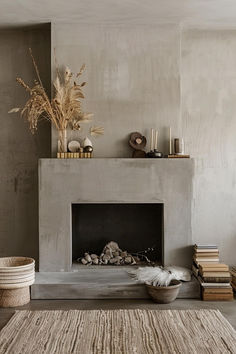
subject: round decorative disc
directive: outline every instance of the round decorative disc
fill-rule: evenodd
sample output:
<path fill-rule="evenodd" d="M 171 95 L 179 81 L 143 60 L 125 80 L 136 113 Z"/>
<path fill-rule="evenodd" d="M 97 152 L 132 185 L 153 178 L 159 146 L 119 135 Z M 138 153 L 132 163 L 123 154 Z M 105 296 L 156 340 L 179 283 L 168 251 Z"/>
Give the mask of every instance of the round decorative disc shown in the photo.
<path fill-rule="evenodd" d="M 75 152 L 79 151 L 80 145 L 79 141 L 73 140 L 68 143 L 68 148 L 70 152 Z"/>
<path fill-rule="evenodd" d="M 142 133 L 137 132 L 133 132 L 132 134 L 131 132 L 129 143 L 132 148 L 136 150 L 143 150 L 143 149 L 146 145 L 146 137 L 141 134 Z"/>

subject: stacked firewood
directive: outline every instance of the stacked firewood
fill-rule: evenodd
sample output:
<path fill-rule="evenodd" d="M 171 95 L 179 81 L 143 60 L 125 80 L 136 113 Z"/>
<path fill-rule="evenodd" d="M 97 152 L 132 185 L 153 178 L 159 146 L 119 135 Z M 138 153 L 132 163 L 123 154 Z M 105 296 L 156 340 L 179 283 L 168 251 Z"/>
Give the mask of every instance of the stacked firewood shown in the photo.
<path fill-rule="evenodd" d="M 134 265 L 137 263 L 135 259 L 131 254 L 126 251 L 122 251 L 119 247 L 117 243 L 113 241 L 111 241 L 105 246 L 101 254 L 99 255 L 95 254 L 85 253 L 83 258 L 79 258 L 77 261 L 82 263 L 84 265 Z"/>

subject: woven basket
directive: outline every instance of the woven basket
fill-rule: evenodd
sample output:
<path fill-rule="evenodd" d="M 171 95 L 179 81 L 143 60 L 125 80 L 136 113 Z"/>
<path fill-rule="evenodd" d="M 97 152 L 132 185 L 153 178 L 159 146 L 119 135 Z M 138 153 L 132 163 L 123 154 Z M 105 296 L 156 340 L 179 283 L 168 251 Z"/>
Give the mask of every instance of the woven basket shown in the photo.
<path fill-rule="evenodd" d="M 34 269 L 35 263 L 34 259 L 26 257 L 3 257 L 1 258 L 0 259 L 0 273 L 5 272 L 21 272 L 25 270 L 32 269 Z"/>
<path fill-rule="evenodd" d="M 22 306 L 30 302 L 30 290 L 28 285 L 27 287 L 25 287 L 17 289 L 11 289 L 13 290 L 8 289 L 2 290 L 4 289 L 0 289 L 0 307 L 13 307 Z"/>
<path fill-rule="evenodd" d="M 30 295 L 29 286 L 34 283 L 35 275 L 35 262 L 32 258 L 22 257 L 4 257 L 0 259 L 0 307 L 9 307 L 22 306 L 30 301 Z"/>

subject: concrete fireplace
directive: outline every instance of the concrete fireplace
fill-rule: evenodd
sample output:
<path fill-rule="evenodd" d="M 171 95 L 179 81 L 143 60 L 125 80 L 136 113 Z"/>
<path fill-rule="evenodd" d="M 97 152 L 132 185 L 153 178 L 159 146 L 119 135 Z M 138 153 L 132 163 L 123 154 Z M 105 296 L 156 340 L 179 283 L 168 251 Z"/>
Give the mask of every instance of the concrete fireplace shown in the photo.
<path fill-rule="evenodd" d="M 187 248 L 192 244 L 191 233 L 191 214 L 192 192 L 193 163 L 191 159 L 174 160 L 166 159 L 127 159 L 98 158 L 100 159 L 81 160 L 41 159 L 39 163 L 39 241 L 40 257 L 39 270 L 45 272 L 67 272 L 72 270 L 72 204 L 83 204 L 155 204 L 162 203 L 164 207 L 163 234 L 164 238 L 162 264 L 167 265 L 172 264 L 186 266 L 192 262 Z M 90 215 L 90 223 L 93 223 L 93 215 Z M 122 230 L 122 219 L 119 224 Z M 131 243 L 136 241 L 131 239 Z"/>
<path fill-rule="evenodd" d="M 113 219 L 115 228 L 110 240 L 116 241 L 113 237 L 119 237 L 117 230 L 123 230 L 129 239 L 127 245 L 138 247 L 142 244 L 135 235 L 139 232 L 126 232 L 132 229 L 132 220 L 134 211 L 140 218 L 140 207 L 147 223 L 138 225 L 143 231 L 143 237 L 157 238 L 160 261 L 163 265 L 169 265 L 190 266 L 192 256 L 191 219 L 193 160 L 189 159 L 158 159 L 96 158 L 92 159 L 40 159 L 39 164 L 39 267 L 40 271 L 36 275 L 36 281 L 31 290 L 32 299 L 67 299 L 148 298 L 145 286 L 134 282 L 129 276 L 127 272 L 132 266 L 73 266 L 73 246 L 80 250 L 80 225 L 76 226 L 78 239 L 73 240 L 73 206 L 80 210 L 80 216 L 89 209 L 91 214 L 88 218 L 88 211 L 82 224 L 86 225 L 86 218 L 91 225 L 83 228 L 85 248 L 98 240 L 92 240 L 95 230 L 101 226 L 95 219 L 104 218 L 99 207 Z M 183 283 L 179 294 L 179 298 L 199 298 L 200 294 L 199 284 L 195 278 L 191 282 Z M 124 223 L 124 213 L 132 214 L 132 218 Z M 108 224 L 108 234 L 112 233 L 111 223 L 103 221 L 103 225 Z M 110 214 L 112 208 L 116 210 L 124 210 L 119 214 Z M 160 214 L 155 214 L 155 209 L 164 212 Z M 144 232 L 149 226 L 152 231 Z M 153 219 L 148 219 L 150 212 Z M 87 238 L 91 240 L 86 246 Z M 153 231 L 156 227 L 158 232 Z"/>

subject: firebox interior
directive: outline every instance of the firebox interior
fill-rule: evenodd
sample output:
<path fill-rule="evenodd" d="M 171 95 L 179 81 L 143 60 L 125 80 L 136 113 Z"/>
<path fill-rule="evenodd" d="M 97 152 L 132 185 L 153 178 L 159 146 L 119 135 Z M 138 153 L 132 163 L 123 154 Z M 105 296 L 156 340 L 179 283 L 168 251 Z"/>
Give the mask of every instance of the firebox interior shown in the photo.
<path fill-rule="evenodd" d="M 154 248 L 154 250 L 147 253 L 149 259 L 160 264 L 164 264 L 163 254 L 164 244 L 164 204 L 160 203 L 145 203 L 133 204 L 121 203 L 117 204 L 113 203 L 94 203 L 90 204 L 72 204 L 72 253 L 73 261 L 83 256 L 85 252 L 94 253 L 98 255 L 102 252 L 103 248 L 108 242 L 113 241 L 117 242 L 122 250 L 126 250 L 130 253 L 136 253 L 141 252 L 150 248 Z"/>

